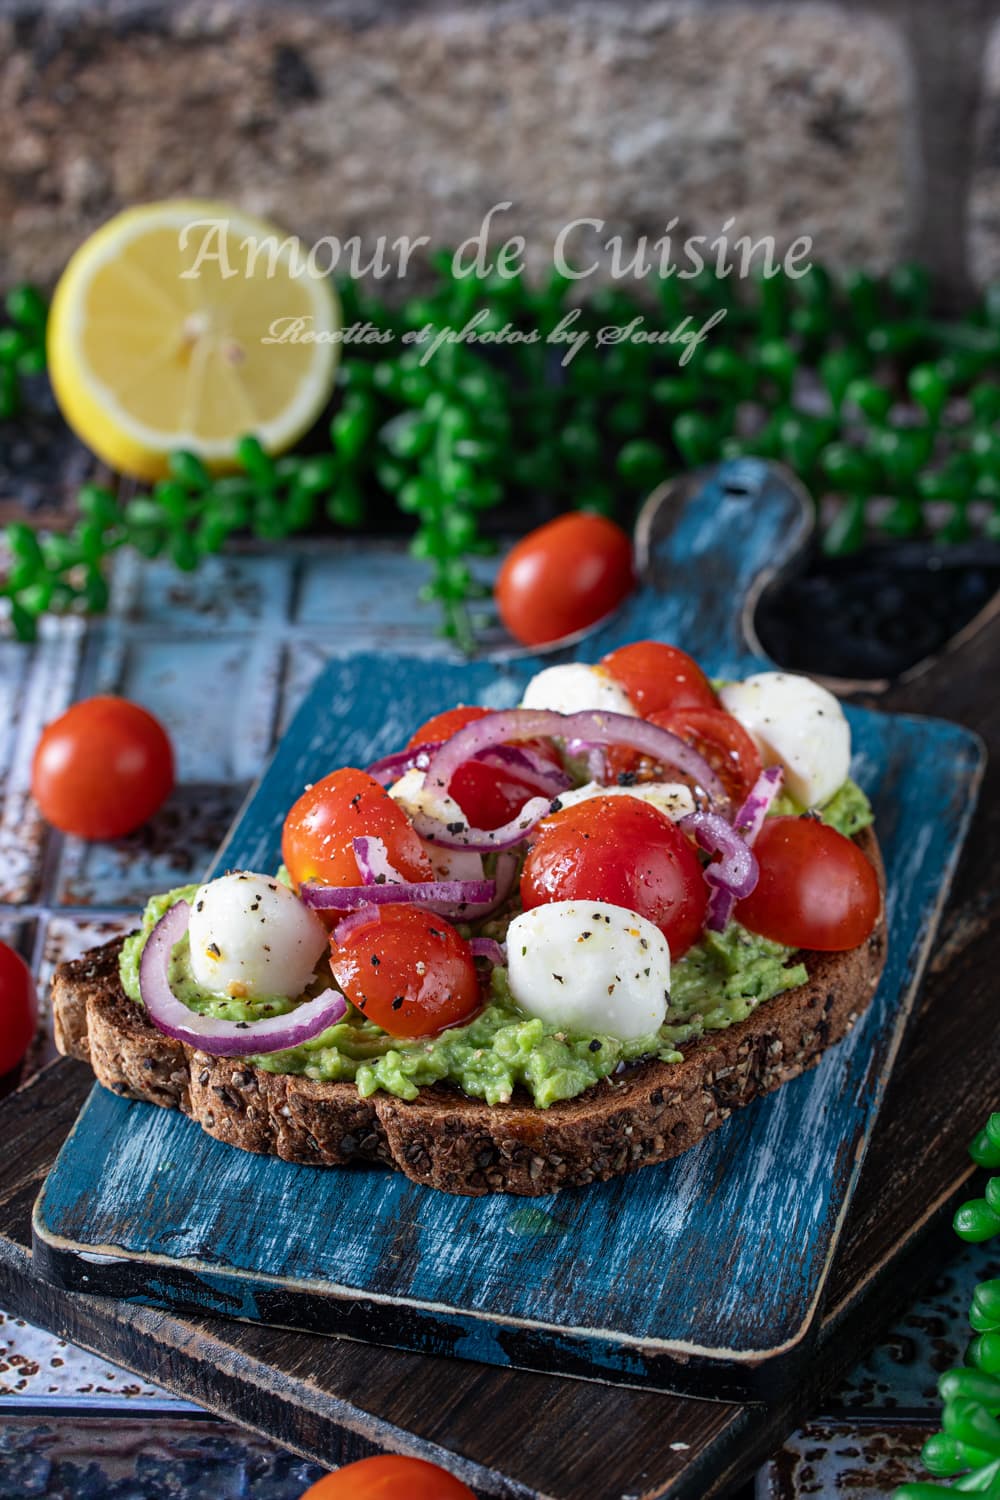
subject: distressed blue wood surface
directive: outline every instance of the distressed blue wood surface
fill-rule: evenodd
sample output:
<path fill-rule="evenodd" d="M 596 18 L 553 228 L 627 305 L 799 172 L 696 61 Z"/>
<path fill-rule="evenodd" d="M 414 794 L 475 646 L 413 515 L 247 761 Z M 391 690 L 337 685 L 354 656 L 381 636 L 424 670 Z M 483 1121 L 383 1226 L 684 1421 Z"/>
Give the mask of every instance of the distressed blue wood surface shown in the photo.
<path fill-rule="evenodd" d="M 450 1198 L 376 1169 L 317 1171 L 230 1150 L 181 1116 L 95 1091 L 44 1190 L 35 1219 L 43 1266 L 68 1268 L 70 1246 L 115 1260 L 75 1262 L 82 1286 L 123 1290 L 118 1274 L 127 1266 L 133 1295 L 166 1305 L 180 1301 L 240 1316 L 342 1329 L 358 1336 L 477 1359 L 691 1389 L 713 1368 L 717 1395 L 753 1388 L 761 1358 L 794 1371 L 793 1354 L 805 1351 L 839 1229 L 945 890 L 967 828 L 980 768 L 979 741 L 953 724 L 851 710 L 855 775 L 873 798 L 888 877 L 889 962 L 878 995 L 849 1038 L 828 1053 L 818 1069 L 741 1113 L 675 1163 L 543 1200 Z M 304 784 L 342 763 L 362 764 L 405 741 L 416 722 L 462 698 L 500 707 L 516 702 L 537 659 L 461 663 L 379 654 L 332 659 L 321 672 L 222 856 L 221 864 L 268 869 L 277 864 L 283 815 Z M 725 475 L 705 485 L 651 550 L 651 567 L 662 592 L 645 591 L 576 653 L 590 660 L 613 643 L 652 634 L 674 640 L 721 674 L 751 667 L 739 612 L 762 569 L 773 567 L 793 545 L 802 514 L 795 496 L 771 483 L 752 496 L 727 490 Z M 761 466 L 740 466 L 744 490 L 760 477 Z"/>

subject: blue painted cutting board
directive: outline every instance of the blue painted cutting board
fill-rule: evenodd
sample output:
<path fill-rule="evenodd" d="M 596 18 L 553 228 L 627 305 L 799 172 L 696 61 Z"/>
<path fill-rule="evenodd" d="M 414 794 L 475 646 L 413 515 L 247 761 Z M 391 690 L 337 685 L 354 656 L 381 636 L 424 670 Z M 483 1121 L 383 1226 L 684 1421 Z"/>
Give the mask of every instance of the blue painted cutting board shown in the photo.
<path fill-rule="evenodd" d="M 873 799 L 888 881 L 889 960 L 876 997 L 851 1034 L 810 1073 L 743 1111 L 675 1162 L 546 1199 L 449 1197 L 377 1168 L 314 1170 L 229 1149 L 180 1115 L 94 1090 L 37 1203 L 34 1225 L 36 1265 L 64 1286 L 486 1361 L 727 1398 L 770 1395 L 797 1378 L 807 1357 L 837 1237 L 974 805 L 983 756 L 976 737 L 945 721 L 886 716 L 852 707 L 853 773 Z M 791 560 L 811 525 L 803 498 L 777 471 L 743 460 L 655 497 L 639 522 L 638 541 L 648 587 L 574 654 L 591 661 L 612 645 L 651 635 L 681 644 L 718 674 L 741 674 L 762 662 L 751 650 L 750 607 L 767 576 Z M 511 706 L 540 660 L 526 657 L 463 662 L 352 654 L 324 668 L 219 857 L 219 865 L 274 869 L 284 813 L 305 784 L 341 764 L 362 764 L 402 744 L 416 723 L 459 700 Z"/>

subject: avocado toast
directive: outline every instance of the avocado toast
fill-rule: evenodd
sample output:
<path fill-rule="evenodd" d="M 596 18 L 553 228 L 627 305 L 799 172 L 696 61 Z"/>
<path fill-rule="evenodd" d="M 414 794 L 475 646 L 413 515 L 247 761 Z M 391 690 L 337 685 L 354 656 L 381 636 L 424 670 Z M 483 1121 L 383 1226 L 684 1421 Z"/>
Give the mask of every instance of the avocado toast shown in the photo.
<path fill-rule="evenodd" d="M 240 872 L 150 902 L 142 932 L 59 967 L 52 992 L 60 1050 L 89 1061 L 99 1081 L 119 1094 L 181 1109 L 226 1143 L 318 1166 L 380 1161 L 445 1192 L 543 1194 L 677 1156 L 738 1108 L 813 1065 L 870 1002 L 885 956 L 881 863 L 865 797 L 847 778 L 848 734 L 837 701 L 806 680 L 768 673 L 734 686 L 732 713 L 686 657 L 684 695 L 698 672 L 702 705 L 672 705 L 669 725 L 625 664 L 606 663 L 541 672 L 517 711 L 451 710 L 426 724 L 406 750 L 364 771 L 335 772 L 302 794 L 285 823 L 283 880 Z M 652 642 L 636 649 L 684 655 Z"/>

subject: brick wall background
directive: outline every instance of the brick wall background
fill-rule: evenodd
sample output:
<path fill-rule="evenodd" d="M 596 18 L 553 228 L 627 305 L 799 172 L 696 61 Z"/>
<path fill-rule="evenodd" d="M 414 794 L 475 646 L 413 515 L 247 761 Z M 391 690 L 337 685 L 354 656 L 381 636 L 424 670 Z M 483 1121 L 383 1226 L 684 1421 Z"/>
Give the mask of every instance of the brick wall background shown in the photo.
<path fill-rule="evenodd" d="M 306 238 L 422 234 L 449 245 L 474 232 L 489 205 L 512 199 L 502 233 L 523 233 L 536 266 L 549 263 L 553 236 L 569 218 L 599 216 L 610 232 L 658 234 L 676 216 L 678 235 L 719 232 L 773 234 L 781 247 L 808 233 L 820 260 L 882 267 L 911 254 L 931 265 L 955 299 L 1000 274 L 1000 5 L 994 0 L 781 0 L 645 0 L 619 5 L 591 0 L 451 0 L 297 0 L 278 6 L 210 0 L 152 4 L 145 0 L 0 0 L 0 284 L 23 275 L 49 282 L 83 235 L 120 207 L 144 198 L 181 194 L 226 197 L 277 219 Z"/>

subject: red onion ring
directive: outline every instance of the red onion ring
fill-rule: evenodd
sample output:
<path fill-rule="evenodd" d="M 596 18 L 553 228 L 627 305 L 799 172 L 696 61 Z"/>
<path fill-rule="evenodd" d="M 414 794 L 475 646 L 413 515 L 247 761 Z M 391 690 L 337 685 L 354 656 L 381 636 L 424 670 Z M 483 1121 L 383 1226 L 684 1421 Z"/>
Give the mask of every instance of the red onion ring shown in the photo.
<path fill-rule="evenodd" d="M 469 882 L 461 881 L 415 882 L 389 881 L 356 887 L 331 887 L 311 882 L 304 883 L 298 892 L 303 902 L 317 910 L 339 910 L 355 912 L 360 908 L 369 911 L 364 920 L 370 920 L 380 904 L 407 903 L 421 906 L 457 921 L 481 920 L 492 915 L 504 905 L 512 889 L 518 869 L 519 860 L 508 853 L 501 853 L 497 861 L 495 879 Z M 336 931 L 351 929 L 342 922 Z M 473 901 L 472 895 L 484 897 Z"/>
<path fill-rule="evenodd" d="M 369 903 L 361 906 L 344 917 L 333 930 L 332 936 L 335 943 L 339 944 L 343 942 L 350 933 L 360 926 L 381 922 L 381 913 L 377 905 Z M 300 892 L 300 897 L 306 901 L 305 886 Z"/>
<path fill-rule="evenodd" d="M 459 920 L 471 920 L 494 907 L 496 899 L 496 885 L 493 880 L 471 881 L 386 882 L 352 887 L 335 887 L 306 882 L 300 887 L 299 896 L 305 904 L 318 911 L 355 911 L 360 907 L 388 904 L 414 904 Z"/>
<path fill-rule="evenodd" d="M 783 776 L 783 768 L 776 766 L 763 771 L 735 816 L 733 826 L 748 847 L 752 847 L 763 826 L 768 812 L 781 787 Z M 713 931 L 724 931 L 732 917 L 738 897 L 720 884 L 713 884 L 709 902 L 706 926 Z"/>
<path fill-rule="evenodd" d="M 717 907 L 711 900 L 717 890 L 734 902 L 751 894 L 759 877 L 759 867 L 752 851 L 732 826 L 717 814 L 698 810 L 681 820 L 677 826 L 694 837 L 699 846 L 707 852 L 721 854 L 722 859 L 706 866 L 703 872 L 704 878 L 711 891 L 706 923 L 709 930 L 722 931 L 717 924 L 722 918 L 725 905 L 720 897 Z"/>
<path fill-rule="evenodd" d="M 144 947 L 140 964 L 140 993 L 149 1019 L 162 1033 L 211 1055 L 240 1056 L 271 1053 L 298 1046 L 343 1019 L 347 1008 L 343 995 L 331 988 L 286 1014 L 247 1022 L 231 1022 L 197 1014 L 170 990 L 168 975 L 172 950 L 187 929 L 191 909 L 186 901 L 178 901 L 158 920 Z"/>
<path fill-rule="evenodd" d="M 507 957 L 505 945 L 487 937 L 475 937 L 470 942 L 470 948 L 474 958 L 486 958 L 493 967 L 506 965 Z"/>
<path fill-rule="evenodd" d="M 700 753 L 672 732 L 634 717 L 596 710 L 567 715 L 547 710 L 514 709 L 497 712 L 469 724 L 452 736 L 434 755 L 425 774 L 425 783 L 446 791 L 457 767 L 498 744 L 541 738 L 584 741 L 595 746 L 626 745 L 664 765 L 675 767 L 692 777 L 714 801 L 724 804 L 728 801 L 722 781 Z M 465 843 L 454 847 L 504 847 L 501 842 L 481 845 Z"/>
<path fill-rule="evenodd" d="M 503 744 L 490 749 L 473 758 L 478 762 L 514 771 L 519 781 L 534 788 L 540 793 L 553 797 L 571 785 L 571 779 L 561 767 L 556 767 L 528 747 Z"/>
<path fill-rule="evenodd" d="M 425 813 L 417 813 L 411 816 L 412 825 L 419 835 L 428 842 L 446 849 L 482 852 L 511 850 L 524 842 L 538 824 L 549 813 L 553 798 L 544 797 L 532 799 L 507 823 L 492 830 L 474 829 L 464 822 L 445 823 Z"/>
<path fill-rule="evenodd" d="M 384 786 L 388 786 L 400 778 L 409 770 L 414 768 L 425 770 L 429 764 L 434 752 L 444 743 L 439 741 L 424 744 L 385 756 L 366 767 L 366 773 Z"/>
<path fill-rule="evenodd" d="M 570 779 L 563 770 L 536 754 L 527 746 L 499 744 L 472 758 L 505 769 L 510 768 L 515 770 L 519 780 L 539 791 L 553 796 L 570 785 Z M 367 769 L 368 774 L 385 786 L 391 785 L 411 769 L 426 770 L 434 754 L 444 742 L 429 742 L 422 745 L 387 756 L 371 764 Z"/>

